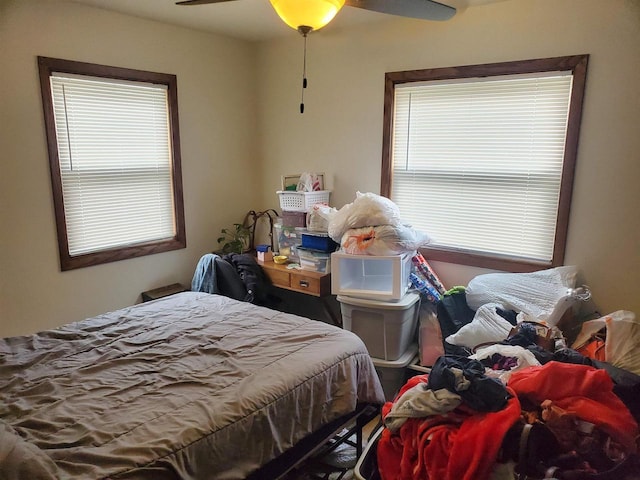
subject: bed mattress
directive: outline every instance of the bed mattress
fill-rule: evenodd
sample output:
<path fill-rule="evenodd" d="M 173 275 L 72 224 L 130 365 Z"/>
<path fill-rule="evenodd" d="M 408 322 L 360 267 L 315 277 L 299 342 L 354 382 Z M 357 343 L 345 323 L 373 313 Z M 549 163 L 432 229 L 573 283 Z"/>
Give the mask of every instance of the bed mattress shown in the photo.
<path fill-rule="evenodd" d="M 383 403 L 384 396 L 372 362 L 362 341 L 350 332 L 319 322 L 215 295 L 187 292 L 116 311 L 34 335 L 0 339 L 0 469 L 6 478 L 141 479 L 241 479 L 323 425 L 354 410 L 359 403 Z"/>

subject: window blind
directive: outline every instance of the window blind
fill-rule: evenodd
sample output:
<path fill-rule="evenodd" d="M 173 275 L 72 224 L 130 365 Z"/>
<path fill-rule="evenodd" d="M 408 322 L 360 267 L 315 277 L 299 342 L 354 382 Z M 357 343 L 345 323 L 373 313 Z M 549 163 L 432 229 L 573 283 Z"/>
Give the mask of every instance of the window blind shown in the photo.
<path fill-rule="evenodd" d="M 572 72 L 550 72 L 544 74 L 462 79 L 397 85 L 395 89 L 392 146 L 392 200 L 398 204 L 404 219 L 433 237 L 432 247 L 503 255 L 546 261 L 552 259 L 572 83 Z"/>
<path fill-rule="evenodd" d="M 115 80 L 78 75 L 54 73 L 50 78 L 67 230 L 69 252 L 71 256 L 169 238 L 176 234 L 172 180 L 172 163 L 166 86 L 139 82 Z"/>

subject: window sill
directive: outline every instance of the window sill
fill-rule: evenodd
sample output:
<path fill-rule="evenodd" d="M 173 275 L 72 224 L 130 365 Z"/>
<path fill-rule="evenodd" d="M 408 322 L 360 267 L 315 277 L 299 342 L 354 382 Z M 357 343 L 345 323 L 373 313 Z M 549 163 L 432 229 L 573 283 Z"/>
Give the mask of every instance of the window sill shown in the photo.
<path fill-rule="evenodd" d="M 545 262 L 514 257 L 475 253 L 459 250 L 453 250 L 430 248 L 419 249 L 426 259 L 431 260 L 470 266 L 516 273 L 523 273 L 541 270 L 561 265 L 561 263 Z"/>

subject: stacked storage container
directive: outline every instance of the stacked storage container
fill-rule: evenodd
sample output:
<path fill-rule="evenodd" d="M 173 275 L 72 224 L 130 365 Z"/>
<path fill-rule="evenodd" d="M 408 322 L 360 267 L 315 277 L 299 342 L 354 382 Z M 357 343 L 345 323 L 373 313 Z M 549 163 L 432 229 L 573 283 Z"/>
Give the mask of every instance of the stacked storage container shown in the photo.
<path fill-rule="evenodd" d="M 288 256 L 290 260 L 301 264 L 303 269 L 325 273 L 329 273 L 330 267 L 329 255 L 337 245 L 325 234 L 307 231 L 307 214 L 315 204 L 329 204 L 331 190 L 297 191 L 295 189 L 301 175 L 287 175 L 282 177 L 282 190 L 277 191 L 282 215 L 281 221 L 275 225 L 275 231 L 279 253 Z M 320 189 L 324 183 L 324 174 L 313 174 L 319 181 Z"/>
<path fill-rule="evenodd" d="M 274 226 L 274 231 L 277 240 L 276 247 L 280 255 L 285 255 L 292 261 L 299 262 L 298 249 L 302 244 L 302 235 L 308 231 L 303 227 L 285 226 L 282 222 L 278 221 Z"/>
<path fill-rule="evenodd" d="M 331 256 L 332 272 L 332 293 L 336 295 L 340 304 L 344 328 L 357 334 L 363 341 L 368 349 L 381 381 L 386 399 L 391 400 L 406 381 L 408 374 L 407 366 L 416 359 L 417 349 L 417 328 L 420 311 L 420 294 L 409 290 L 412 259 L 412 254 L 382 256 L 354 255 L 335 251 Z"/>

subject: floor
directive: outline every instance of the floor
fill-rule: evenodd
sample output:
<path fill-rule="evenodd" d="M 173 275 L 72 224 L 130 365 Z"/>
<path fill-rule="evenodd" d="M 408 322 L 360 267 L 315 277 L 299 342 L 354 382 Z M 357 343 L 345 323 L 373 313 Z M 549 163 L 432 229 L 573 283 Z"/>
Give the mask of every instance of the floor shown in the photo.
<path fill-rule="evenodd" d="M 321 458 L 314 458 L 298 469 L 287 476 L 285 480 L 352 480 L 356 479 L 353 469 L 357 461 L 356 451 L 356 447 L 346 444 L 341 444 L 334 451 Z M 379 424 L 379 417 L 376 417 L 367 424 L 363 429 L 363 437 L 366 447 L 366 442 L 375 429 Z M 355 435 L 349 439 L 355 441 Z"/>

